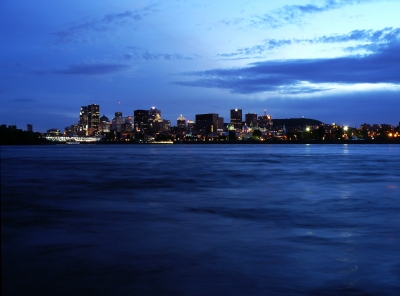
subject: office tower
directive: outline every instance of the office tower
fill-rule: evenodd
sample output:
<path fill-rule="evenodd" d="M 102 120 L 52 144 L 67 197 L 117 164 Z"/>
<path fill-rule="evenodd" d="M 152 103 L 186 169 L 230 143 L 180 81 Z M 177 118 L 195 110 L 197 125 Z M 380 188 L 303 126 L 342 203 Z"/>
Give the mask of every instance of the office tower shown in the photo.
<path fill-rule="evenodd" d="M 192 120 L 187 120 L 187 128 L 190 130 L 195 129 L 195 122 Z"/>
<path fill-rule="evenodd" d="M 158 110 L 157 108 L 153 106 L 148 112 L 149 115 L 148 120 L 148 131 L 152 133 L 155 133 L 161 131 L 163 128 L 163 121 L 161 115 L 161 110 Z"/>
<path fill-rule="evenodd" d="M 121 132 L 121 127 L 124 122 L 124 120 L 122 116 L 122 112 L 115 112 L 115 115 L 113 119 L 112 118 L 112 123 L 111 128 L 112 130 L 117 132 Z"/>
<path fill-rule="evenodd" d="M 161 119 L 161 110 L 160 110 L 153 106 L 148 112 L 149 116 L 149 121 L 156 121 L 160 119 Z"/>
<path fill-rule="evenodd" d="M 81 106 L 80 111 L 79 119 L 78 124 L 78 128 L 77 133 L 82 136 L 86 136 L 87 135 L 88 123 L 88 106 Z"/>
<path fill-rule="evenodd" d="M 218 117 L 217 128 L 218 129 L 222 131 L 224 128 L 224 118 L 222 117 Z"/>
<path fill-rule="evenodd" d="M 255 113 L 249 113 L 245 114 L 245 124 L 249 127 L 256 127 L 257 125 L 257 114 Z"/>
<path fill-rule="evenodd" d="M 104 115 L 100 118 L 99 123 L 99 131 L 103 133 L 109 133 L 110 131 L 110 122 L 108 118 Z"/>
<path fill-rule="evenodd" d="M 186 120 L 183 116 L 182 113 L 177 119 L 177 127 L 181 128 L 185 128 L 186 126 Z"/>
<path fill-rule="evenodd" d="M 171 127 L 171 121 L 169 120 L 163 119 L 163 130 L 165 131 L 169 131 Z"/>
<path fill-rule="evenodd" d="M 258 117 L 258 125 L 261 129 L 262 128 L 270 129 L 272 126 L 273 125 L 272 118 L 271 116 L 266 114 L 266 110 L 264 110 L 264 114 Z"/>
<path fill-rule="evenodd" d="M 27 124 L 27 131 L 29 132 L 33 132 L 33 125 L 31 124 Z"/>
<path fill-rule="evenodd" d="M 214 113 L 211 113 L 207 114 L 197 114 L 196 117 L 196 130 L 206 133 L 212 133 L 217 131 L 218 125 L 218 114 Z"/>
<path fill-rule="evenodd" d="M 99 105 L 95 104 L 90 104 L 92 105 L 88 105 L 87 109 L 88 117 L 88 128 L 91 128 L 95 130 L 96 131 L 98 131 L 99 122 L 100 116 L 99 117 L 100 112 L 100 108 Z"/>
<path fill-rule="evenodd" d="M 242 119 L 242 110 L 240 109 L 231 109 L 230 112 L 230 124 L 234 126 L 235 129 L 242 129 L 242 124 L 243 126 Z"/>
<path fill-rule="evenodd" d="M 128 116 L 123 118 L 124 122 L 121 126 L 121 131 L 124 132 L 132 132 L 133 128 L 133 118 L 132 116 Z"/>
<path fill-rule="evenodd" d="M 134 129 L 137 131 L 147 131 L 149 123 L 149 111 L 147 110 L 134 110 Z"/>

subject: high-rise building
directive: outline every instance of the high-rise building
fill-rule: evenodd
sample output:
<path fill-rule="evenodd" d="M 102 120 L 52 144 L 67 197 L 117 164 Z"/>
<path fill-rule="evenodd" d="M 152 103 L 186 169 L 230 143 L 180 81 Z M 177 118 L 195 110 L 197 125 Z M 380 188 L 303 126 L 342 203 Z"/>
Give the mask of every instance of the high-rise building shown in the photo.
<path fill-rule="evenodd" d="M 128 116 L 124 118 L 124 122 L 121 126 L 121 131 L 124 132 L 132 132 L 133 126 L 133 118 L 132 116 Z"/>
<path fill-rule="evenodd" d="M 88 106 L 81 106 L 80 111 L 79 119 L 78 124 L 78 129 L 77 133 L 81 135 L 85 135 L 87 134 L 88 124 Z"/>
<path fill-rule="evenodd" d="M 246 114 L 245 115 L 245 122 L 247 126 L 252 127 L 256 127 L 257 125 L 257 114 L 255 113 L 248 113 Z"/>
<path fill-rule="evenodd" d="M 182 113 L 177 119 L 177 127 L 182 128 L 186 128 L 186 120 L 183 116 Z"/>
<path fill-rule="evenodd" d="M 99 131 L 105 133 L 109 133 L 110 131 L 110 122 L 108 118 L 104 115 L 100 118 L 99 125 Z"/>
<path fill-rule="evenodd" d="M 151 120 L 155 121 L 160 119 L 161 117 L 161 110 L 160 110 L 153 106 L 148 112 L 149 116 L 149 121 Z"/>
<path fill-rule="evenodd" d="M 83 135 L 94 134 L 98 131 L 99 127 L 99 122 L 100 106 L 96 104 L 90 104 L 92 105 L 85 106 L 81 106 L 78 124 L 78 131 L 77 129 L 78 134 Z"/>
<path fill-rule="evenodd" d="M 29 132 L 33 132 L 33 125 L 31 124 L 27 124 L 27 131 Z"/>
<path fill-rule="evenodd" d="M 152 133 L 158 132 L 162 130 L 163 128 L 163 121 L 161 115 L 161 110 L 159 110 L 155 107 L 153 106 L 148 112 L 149 116 L 148 123 L 148 131 Z"/>
<path fill-rule="evenodd" d="M 217 131 L 218 127 L 218 114 L 214 113 L 211 113 L 207 114 L 197 114 L 196 117 L 196 130 L 206 133 L 213 133 Z"/>
<path fill-rule="evenodd" d="M 121 132 L 121 127 L 124 122 L 124 120 L 122 116 L 122 112 L 115 112 L 115 115 L 113 119 L 112 118 L 112 123 L 111 128 L 112 130 L 117 132 Z"/>
<path fill-rule="evenodd" d="M 190 131 L 191 130 L 195 128 L 195 122 L 192 120 L 187 120 L 187 127 Z"/>
<path fill-rule="evenodd" d="M 149 111 L 147 110 L 134 110 L 134 129 L 137 131 L 142 131 L 140 130 L 147 131 L 149 123 Z"/>
<path fill-rule="evenodd" d="M 264 110 L 264 114 L 258 117 L 258 125 L 260 128 L 264 128 L 269 129 L 272 127 L 273 123 L 272 118 L 271 116 L 266 114 L 266 110 Z"/>
<path fill-rule="evenodd" d="M 243 122 L 242 121 L 242 110 L 240 109 L 231 109 L 230 112 L 230 124 L 234 126 L 235 129 L 242 129 Z"/>
<path fill-rule="evenodd" d="M 88 115 L 88 128 L 92 128 L 96 131 L 98 131 L 99 122 L 100 116 L 99 117 L 100 112 L 100 108 L 99 105 L 95 104 L 90 104 L 92 105 L 88 105 L 87 109 Z"/>
<path fill-rule="evenodd" d="M 170 130 L 171 126 L 171 124 L 170 120 L 164 119 L 163 120 L 163 130 L 166 131 Z"/>

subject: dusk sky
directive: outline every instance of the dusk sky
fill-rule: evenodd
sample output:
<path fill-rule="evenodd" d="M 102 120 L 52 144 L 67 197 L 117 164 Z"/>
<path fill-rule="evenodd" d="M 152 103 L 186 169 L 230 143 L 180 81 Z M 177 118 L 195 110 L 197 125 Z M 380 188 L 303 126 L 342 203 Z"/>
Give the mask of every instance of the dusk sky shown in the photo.
<path fill-rule="evenodd" d="M 162 111 L 162 118 L 171 120 L 173 126 L 180 114 L 191 120 L 199 113 L 217 113 L 229 122 L 229 109 L 241 108 L 244 114 L 248 112 L 262 114 L 265 108 L 273 118 L 293 118 L 302 116 L 326 122 L 359 127 L 363 122 L 398 124 L 400 119 L 400 0 L 346 0 L 214 1 L 204 0 L 199 1 L 91 0 L 47 1 L 0 0 L 0 78 L 0 124 L 16 124 L 18 128 L 26 129 L 26 124 L 33 124 L 34 131 L 43 132 L 52 127 L 63 130 L 67 125 L 77 124 L 81 105 L 100 104 L 100 112 L 111 119 L 118 110 L 125 116 L 132 115 L 135 109 L 149 109 L 154 106 Z"/>

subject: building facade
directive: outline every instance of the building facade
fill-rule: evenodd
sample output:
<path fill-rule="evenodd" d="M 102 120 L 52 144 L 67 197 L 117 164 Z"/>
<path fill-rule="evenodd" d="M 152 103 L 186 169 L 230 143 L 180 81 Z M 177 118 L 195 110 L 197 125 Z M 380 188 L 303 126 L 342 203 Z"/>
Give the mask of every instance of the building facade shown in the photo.
<path fill-rule="evenodd" d="M 183 116 L 182 113 L 177 119 L 177 127 L 180 128 L 186 128 L 186 120 Z"/>
<path fill-rule="evenodd" d="M 230 124 L 234 126 L 235 129 L 242 129 L 243 124 L 242 117 L 242 109 L 231 109 L 230 112 Z"/>
<path fill-rule="evenodd" d="M 257 125 L 257 114 L 253 113 L 249 113 L 245 114 L 245 124 L 249 127 L 256 127 Z"/>
<path fill-rule="evenodd" d="M 149 118 L 149 114 L 148 110 L 134 110 L 134 130 L 137 131 L 142 131 L 142 130 L 146 132 L 148 130 Z"/>
<path fill-rule="evenodd" d="M 195 116 L 196 120 L 196 130 L 205 133 L 213 133 L 217 131 L 219 125 L 218 124 L 218 118 L 219 118 L 218 114 L 214 113 L 211 113 L 207 114 L 198 114 Z"/>

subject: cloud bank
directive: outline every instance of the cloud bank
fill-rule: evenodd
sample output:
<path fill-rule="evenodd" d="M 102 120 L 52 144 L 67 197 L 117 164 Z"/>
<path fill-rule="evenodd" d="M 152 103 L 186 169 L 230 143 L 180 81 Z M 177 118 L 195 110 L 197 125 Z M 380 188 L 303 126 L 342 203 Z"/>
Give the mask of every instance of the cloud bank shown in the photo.
<path fill-rule="evenodd" d="M 368 44 L 360 44 L 356 46 L 344 48 L 347 51 L 355 51 L 359 49 L 364 49 L 370 51 L 375 51 L 378 49 L 377 45 L 384 44 L 396 41 L 400 35 L 400 28 L 385 28 L 381 30 L 354 30 L 346 34 L 325 36 L 318 37 L 311 39 L 265 39 L 262 44 L 249 47 L 239 48 L 235 52 L 220 54 L 218 56 L 226 58 L 260 55 L 265 53 L 282 47 L 300 43 L 313 44 L 318 44 L 322 43 L 327 44 L 353 42 L 365 42 Z"/>
<path fill-rule="evenodd" d="M 320 6 L 312 4 L 302 5 L 286 5 L 281 8 L 274 10 L 269 13 L 261 15 L 256 17 L 250 22 L 251 26 L 259 26 L 271 28 L 278 28 L 288 24 L 298 24 L 307 16 L 332 10 L 341 8 L 347 5 L 351 5 L 361 3 L 357 0 L 326 0 L 323 5 Z M 363 2 L 370 2 L 372 1 L 365 0 Z"/>
<path fill-rule="evenodd" d="M 180 54 L 176 54 L 158 53 L 145 52 L 143 53 L 125 53 L 124 55 L 124 59 L 127 60 L 144 60 L 148 61 L 157 60 L 192 60 L 193 58 Z"/>
<path fill-rule="evenodd" d="M 266 91 L 284 91 L 288 93 L 297 93 L 300 87 L 300 92 L 316 92 L 326 90 L 326 88 L 312 87 L 301 89 L 304 82 L 312 84 L 319 84 L 328 83 L 335 84 L 380 83 L 400 84 L 400 42 L 397 40 L 381 46 L 376 53 L 365 56 L 355 56 L 325 59 L 304 59 L 260 62 L 251 64 L 247 67 L 227 69 L 216 69 L 204 71 L 185 73 L 187 77 L 200 77 L 193 81 L 179 81 L 173 83 L 184 86 L 226 89 L 233 93 L 249 94 Z"/>

